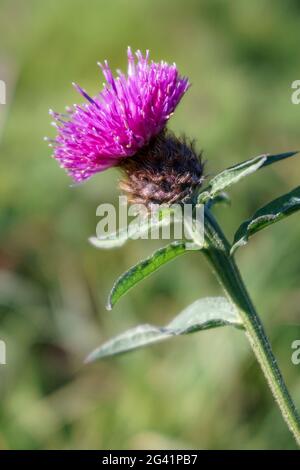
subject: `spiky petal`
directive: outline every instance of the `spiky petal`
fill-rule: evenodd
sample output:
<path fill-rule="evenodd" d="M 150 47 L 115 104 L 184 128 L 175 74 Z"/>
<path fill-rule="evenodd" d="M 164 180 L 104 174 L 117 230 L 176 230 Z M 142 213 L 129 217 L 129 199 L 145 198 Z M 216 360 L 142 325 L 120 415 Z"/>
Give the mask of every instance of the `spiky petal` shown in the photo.
<path fill-rule="evenodd" d="M 140 51 L 136 51 L 136 59 L 128 47 L 128 71 L 127 76 L 119 71 L 115 79 L 106 61 L 100 65 L 106 80 L 103 90 L 94 98 L 90 97 L 79 85 L 74 86 L 88 102 L 82 106 L 76 105 L 65 115 L 50 112 L 54 119 L 58 134 L 54 141 L 54 156 L 76 182 L 85 180 L 94 174 L 110 167 L 118 165 L 124 158 L 133 156 L 155 136 L 163 130 L 169 118 L 189 86 L 188 78 L 180 77 L 175 64 L 170 65 L 163 61 L 159 63 L 149 62 L 149 51 L 144 56 Z"/>

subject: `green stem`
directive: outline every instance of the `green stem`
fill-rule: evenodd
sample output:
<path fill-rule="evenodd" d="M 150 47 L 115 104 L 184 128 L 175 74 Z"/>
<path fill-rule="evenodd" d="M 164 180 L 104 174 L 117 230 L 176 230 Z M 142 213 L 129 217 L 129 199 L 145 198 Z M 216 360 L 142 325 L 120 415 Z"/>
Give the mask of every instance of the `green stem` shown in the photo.
<path fill-rule="evenodd" d="M 287 388 L 261 321 L 253 305 L 234 260 L 230 255 L 230 246 L 222 230 L 209 210 L 205 211 L 205 235 L 206 247 L 203 251 L 229 298 L 235 304 L 239 311 L 249 340 L 253 350 L 266 378 L 274 397 L 277 402 L 283 417 L 294 436 L 299 446 L 300 444 L 300 417 Z"/>

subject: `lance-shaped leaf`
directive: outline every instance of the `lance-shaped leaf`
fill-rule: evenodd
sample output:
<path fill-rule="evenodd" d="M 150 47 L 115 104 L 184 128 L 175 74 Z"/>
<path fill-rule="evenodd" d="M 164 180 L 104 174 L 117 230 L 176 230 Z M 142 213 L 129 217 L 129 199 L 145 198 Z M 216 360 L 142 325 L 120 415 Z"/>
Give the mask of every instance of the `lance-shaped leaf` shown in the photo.
<path fill-rule="evenodd" d="M 199 195 L 198 203 L 203 203 L 210 199 L 212 199 L 222 191 L 243 178 L 255 172 L 259 169 L 276 162 L 293 156 L 298 152 L 287 152 L 282 154 L 272 155 L 267 154 L 255 157 L 226 169 L 214 177 L 209 183 L 208 188 Z"/>
<path fill-rule="evenodd" d="M 225 298 L 219 296 L 214 298 L 204 298 L 196 301 L 185 309 L 168 324 L 164 327 L 160 327 L 146 324 L 133 328 L 105 343 L 90 354 L 85 362 L 92 362 L 98 359 L 127 352 L 139 348 L 180 335 L 184 335 L 202 330 L 229 325 L 242 329 L 243 327 L 240 317 L 236 308 Z"/>
<path fill-rule="evenodd" d="M 155 251 L 151 256 L 141 261 L 132 267 L 118 278 L 113 286 L 112 290 L 111 290 L 107 304 L 107 309 L 111 310 L 118 300 L 130 289 L 139 282 L 157 270 L 162 266 L 168 262 L 192 249 L 192 244 L 182 241 L 176 241 Z"/>
<path fill-rule="evenodd" d="M 290 192 L 272 201 L 255 212 L 253 216 L 241 224 L 235 235 L 233 244 L 231 250 L 232 255 L 238 247 L 246 244 L 249 238 L 259 231 L 279 221 L 297 211 L 300 209 L 300 186 Z"/>
<path fill-rule="evenodd" d="M 106 235 L 96 237 L 94 236 L 89 238 L 89 242 L 95 247 L 101 249 L 110 249 L 123 246 L 129 239 L 136 239 L 146 237 L 150 229 L 152 234 L 156 231 L 158 231 L 160 227 L 166 226 L 173 222 L 176 215 L 171 208 L 164 208 L 156 212 L 147 214 L 143 217 L 137 217 L 137 220 L 132 221 L 125 227 Z"/>

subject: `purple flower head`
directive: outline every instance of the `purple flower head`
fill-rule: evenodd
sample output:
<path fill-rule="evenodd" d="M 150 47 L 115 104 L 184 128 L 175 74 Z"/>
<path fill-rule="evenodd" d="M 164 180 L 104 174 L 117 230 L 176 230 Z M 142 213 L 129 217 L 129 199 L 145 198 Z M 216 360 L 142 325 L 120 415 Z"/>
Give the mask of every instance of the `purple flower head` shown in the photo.
<path fill-rule="evenodd" d="M 149 143 L 150 139 L 160 133 L 165 127 L 167 122 L 189 85 L 188 79 L 180 76 L 175 64 L 170 65 L 163 61 L 159 63 L 149 62 L 149 51 L 143 56 L 139 50 L 136 54 L 137 61 L 128 47 L 128 71 L 127 76 L 118 70 L 118 78 L 114 78 L 107 61 L 100 65 L 107 82 L 102 90 L 96 97 L 92 98 L 78 85 L 73 85 L 89 103 L 67 108 L 67 114 L 60 114 L 50 111 L 54 119 L 58 134 L 54 141 L 54 156 L 73 178 L 77 182 L 83 181 L 98 172 L 119 164 L 122 159 L 135 155 L 137 151 Z"/>

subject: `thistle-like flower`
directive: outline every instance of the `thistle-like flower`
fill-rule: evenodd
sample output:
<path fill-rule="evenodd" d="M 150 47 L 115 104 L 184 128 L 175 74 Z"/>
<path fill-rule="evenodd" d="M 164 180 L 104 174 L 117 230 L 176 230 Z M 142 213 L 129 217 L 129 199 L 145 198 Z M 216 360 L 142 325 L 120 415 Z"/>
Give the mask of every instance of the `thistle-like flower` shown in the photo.
<path fill-rule="evenodd" d="M 106 61 L 100 65 L 107 82 L 102 90 L 94 99 L 77 85 L 73 85 L 89 103 L 67 108 L 67 114 L 61 114 L 50 111 L 58 132 L 57 137 L 49 144 L 54 146 L 54 157 L 76 182 L 84 181 L 96 173 L 117 165 L 123 172 L 124 177 L 119 186 L 129 195 L 130 201 L 144 203 L 148 205 L 152 203 L 170 203 L 189 199 L 202 180 L 202 164 L 192 145 L 188 145 L 185 139 L 178 139 L 166 129 L 167 122 L 189 86 L 188 79 L 180 76 L 175 64 L 149 62 L 149 51 L 143 56 L 140 50 L 136 52 L 136 59 L 128 47 L 128 71 L 127 76 L 118 70 L 118 75 L 115 79 Z"/>

